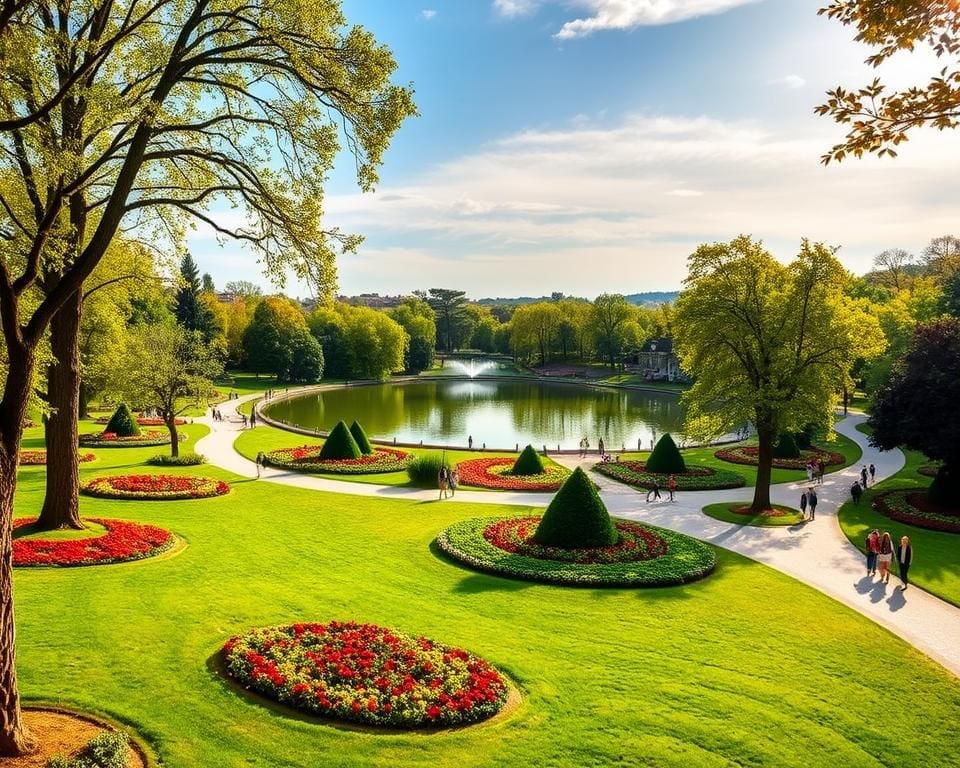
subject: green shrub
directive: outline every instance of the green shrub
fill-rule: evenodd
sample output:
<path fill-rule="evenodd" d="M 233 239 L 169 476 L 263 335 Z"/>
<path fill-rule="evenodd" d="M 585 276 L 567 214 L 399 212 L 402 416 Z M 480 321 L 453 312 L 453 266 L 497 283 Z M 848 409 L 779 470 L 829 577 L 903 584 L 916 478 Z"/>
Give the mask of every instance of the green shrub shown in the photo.
<path fill-rule="evenodd" d="M 773 457 L 781 459 L 792 459 L 800 457 L 800 452 L 793 435 L 789 433 L 785 432 L 780 434 L 778 441 L 773 450 Z"/>
<path fill-rule="evenodd" d="M 125 733 L 117 731 L 102 733 L 93 738 L 81 751 L 75 758 L 68 758 L 62 755 L 55 756 L 46 763 L 46 768 L 128 768 L 128 748 L 129 740 Z"/>
<path fill-rule="evenodd" d="M 341 419 L 328 436 L 319 455 L 319 460 L 331 460 L 354 459 L 360 458 L 362 454 L 356 441 L 345 423 Z"/>
<path fill-rule="evenodd" d="M 359 422 L 355 420 L 350 427 L 350 432 L 357 444 L 359 448 L 364 455 L 369 455 L 373 453 L 373 449 L 362 427 Z"/>
<path fill-rule="evenodd" d="M 540 456 L 532 446 L 528 444 L 519 455 L 511 470 L 512 474 L 524 476 L 539 475 L 545 472 L 544 464 Z"/>
<path fill-rule="evenodd" d="M 957 510 L 957 515 L 960 519 L 960 478 L 956 473 L 951 471 L 951 465 L 942 465 L 939 469 L 927 492 L 928 499 L 933 502 L 952 509 Z"/>
<path fill-rule="evenodd" d="M 120 403 L 104 430 L 104 432 L 116 434 L 119 437 L 128 437 L 140 435 L 140 429 L 128 406 L 124 403 Z"/>
<path fill-rule="evenodd" d="M 794 438 L 798 448 L 801 450 L 808 450 L 813 447 L 812 443 L 817 431 L 816 425 L 807 423 L 802 430 L 794 434 Z"/>
<path fill-rule="evenodd" d="M 155 466 L 195 466 L 205 464 L 207 460 L 205 456 L 192 452 L 187 452 L 175 457 L 169 455 L 163 454 L 156 455 L 147 460 L 147 464 Z"/>
<path fill-rule="evenodd" d="M 535 543 L 567 549 L 575 549 L 611 546 L 617 542 L 618 536 L 614 525 L 594 485 L 578 466 L 557 493 L 548 507 L 533 537 Z"/>
<path fill-rule="evenodd" d="M 407 465 L 407 473 L 412 483 L 422 486 L 435 487 L 441 467 L 451 468 L 449 463 L 443 455 L 438 453 L 427 453 L 416 457 Z"/>
<path fill-rule="evenodd" d="M 669 433 L 665 433 L 658 441 L 654 449 L 645 463 L 647 471 L 653 473 L 676 474 L 686 472 L 685 462 L 677 446 Z"/>

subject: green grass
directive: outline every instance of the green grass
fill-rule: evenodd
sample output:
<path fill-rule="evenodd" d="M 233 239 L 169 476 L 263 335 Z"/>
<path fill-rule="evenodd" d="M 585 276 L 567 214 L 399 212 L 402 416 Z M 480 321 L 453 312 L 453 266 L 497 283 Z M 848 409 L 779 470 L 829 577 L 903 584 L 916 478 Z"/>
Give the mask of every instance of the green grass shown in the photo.
<path fill-rule="evenodd" d="M 27 540 L 38 539 L 62 541 L 98 537 L 106 534 L 108 530 L 99 524 L 86 521 L 84 530 L 69 529 L 50 531 L 40 531 L 32 524 L 19 527 L 14 533 L 14 540 Z"/>
<path fill-rule="evenodd" d="M 708 516 L 723 521 L 743 525 L 766 527 L 774 527 L 794 525 L 802 522 L 803 518 L 799 510 L 779 505 L 773 505 L 776 509 L 785 511 L 787 514 L 778 517 L 752 516 L 737 514 L 731 511 L 731 507 L 739 507 L 750 504 L 748 500 L 731 503 L 715 503 L 703 507 L 702 512 Z"/>
<path fill-rule="evenodd" d="M 462 570 L 434 554 L 430 543 L 442 528 L 469 517 L 524 514 L 525 508 L 339 496 L 237 478 L 213 467 L 169 471 L 219 476 L 235 482 L 227 497 L 193 501 L 139 503 L 81 498 L 83 515 L 134 519 L 170 528 L 189 544 L 178 555 L 129 564 L 78 569 L 36 569 L 16 571 L 19 680 L 28 700 L 54 700 L 109 714 L 145 733 L 167 766 L 457 766 L 733 766 L 935 766 L 960 764 L 954 717 L 960 709 L 960 681 L 878 625 L 783 574 L 721 549 L 715 574 L 693 585 L 655 590 L 570 589 L 512 581 Z M 520 709 L 487 725 L 436 734 L 376 734 L 338 729 L 285 714 L 226 684 L 213 668 L 216 652 L 227 638 L 252 627 L 330 618 L 367 620 L 468 648 L 510 675 L 524 695 Z M 102 460 L 81 475 L 147 470 L 137 465 L 157 450 L 136 448 L 99 452 Z M 42 499 L 43 467 L 23 469 L 15 504 L 17 516 L 37 514 Z M 891 695 L 897 680 L 910 681 L 905 695 Z M 187 427 L 193 442 L 205 427 Z"/>
<path fill-rule="evenodd" d="M 921 452 L 905 450 L 906 463 L 903 469 L 892 477 L 867 489 L 858 505 L 849 500 L 839 510 L 838 517 L 843 532 L 854 545 L 865 552 L 865 539 L 871 529 L 888 530 L 896 542 L 905 534 L 910 537 L 914 555 L 909 575 L 909 581 L 955 605 L 960 606 L 960 535 L 930 530 L 896 521 L 877 513 L 871 506 L 871 500 L 875 492 L 901 488 L 926 488 L 933 479 L 917 473 L 917 467 L 930 462 Z M 869 434 L 869 429 L 862 429 L 865 433 Z"/>

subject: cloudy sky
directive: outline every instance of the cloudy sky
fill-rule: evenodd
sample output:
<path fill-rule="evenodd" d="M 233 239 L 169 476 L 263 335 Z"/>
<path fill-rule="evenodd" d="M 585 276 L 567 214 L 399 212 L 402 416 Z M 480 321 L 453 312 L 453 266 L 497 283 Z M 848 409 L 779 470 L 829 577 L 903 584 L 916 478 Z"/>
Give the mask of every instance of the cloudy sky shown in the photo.
<path fill-rule="evenodd" d="M 339 260 L 340 292 L 394 294 L 434 286 L 462 288 L 472 297 L 563 293 L 592 297 L 606 291 L 627 293 L 680 288 L 687 256 L 700 242 L 727 240 L 742 232 L 761 237 L 778 258 L 789 259 L 803 236 L 841 246 L 840 257 L 852 271 L 865 272 L 874 254 L 890 246 L 919 251 L 932 236 L 958 232 L 960 133 L 917 132 L 895 160 L 867 159 L 822 167 L 818 157 L 843 136 L 842 128 L 812 113 L 829 87 L 862 85 L 874 75 L 862 62 L 869 50 L 852 42 L 852 31 L 815 15 L 819 0 L 344 0 L 347 18 L 367 27 L 394 50 L 399 65 L 398 82 L 413 82 L 421 115 L 405 123 L 388 153 L 376 194 L 359 194 L 346 161 L 330 181 L 325 208 L 329 225 L 367 237 L 359 252 Z M 253 257 L 198 230 L 191 238 L 191 251 L 217 282 L 242 278 L 264 283 Z M 894 60 L 881 74 L 894 85 L 923 81 L 939 67 L 931 53 L 923 51 Z M 308 288 L 290 283 L 288 293 L 306 295 Z"/>

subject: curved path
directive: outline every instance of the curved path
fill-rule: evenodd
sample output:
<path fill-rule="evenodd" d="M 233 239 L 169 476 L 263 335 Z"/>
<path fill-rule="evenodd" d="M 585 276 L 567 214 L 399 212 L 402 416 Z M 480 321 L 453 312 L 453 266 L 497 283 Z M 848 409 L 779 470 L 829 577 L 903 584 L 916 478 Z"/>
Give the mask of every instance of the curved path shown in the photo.
<path fill-rule="evenodd" d="M 679 531 L 746 556 L 792 576 L 856 610 L 885 627 L 960 677 L 960 610 L 913 585 L 903 593 L 895 576 L 887 586 L 866 575 L 864 556 L 847 540 L 837 521 L 837 510 L 849 496 L 849 488 L 860 474 L 857 465 L 827 475 L 817 489 L 819 500 L 816 521 L 789 527 L 751 527 L 722 522 L 703 515 L 700 509 L 708 503 L 749 499 L 750 488 L 679 493 L 676 501 L 645 502 L 644 492 L 595 474 L 610 513 L 616 516 L 650 523 Z M 225 421 L 215 422 L 208 418 L 195 420 L 211 427 L 211 433 L 197 442 L 196 450 L 205 455 L 211 463 L 244 477 L 256 477 L 256 465 L 236 452 L 232 445 L 242 428 L 237 406 L 260 395 L 254 394 L 218 405 Z M 436 499 L 436 491 L 335 480 L 268 467 L 260 473 L 264 481 L 343 494 L 422 500 Z M 864 464 L 875 463 L 878 481 L 897 473 L 905 463 L 901 451 L 881 452 L 869 446 L 856 426 L 866 419 L 861 415 L 849 415 L 835 429 L 861 445 Z M 460 489 L 452 502 L 464 502 L 546 506 L 553 494 L 521 492 L 471 492 Z M 771 487 L 772 502 L 796 507 L 806 482 L 780 484 Z M 558 460 L 571 467 L 580 462 L 576 456 L 561 456 Z M 583 461 L 585 466 L 596 462 L 596 456 Z M 807 622 L 817 617 L 802 617 Z"/>

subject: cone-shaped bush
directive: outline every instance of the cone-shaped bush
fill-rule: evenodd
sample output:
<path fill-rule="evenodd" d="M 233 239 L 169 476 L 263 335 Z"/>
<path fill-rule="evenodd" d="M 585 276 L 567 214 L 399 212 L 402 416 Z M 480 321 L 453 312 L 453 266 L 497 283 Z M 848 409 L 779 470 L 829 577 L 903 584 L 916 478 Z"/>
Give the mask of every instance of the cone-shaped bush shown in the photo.
<path fill-rule="evenodd" d="M 362 454 L 356 441 L 345 423 L 341 419 L 329 434 L 322 448 L 319 456 L 319 460 L 336 460 L 361 458 Z"/>
<path fill-rule="evenodd" d="M 565 482 L 548 506 L 533 538 L 538 544 L 566 549 L 597 548 L 611 546 L 617 542 L 618 535 L 607 510 L 593 484 L 579 466 Z"/>
<path fill-rule="evenodd" d="M 373 453 L 373 449 L 361 425 L 355 420 L 351 425 L 349 430 L 357 444 L 362 454 L 369 455 Z"/>
<path fill-rule="evenodd" d="M 774 458 L 782 458 L 786 459 L 799 458 L 800 452 L 793 435 L 789 433 L 785 432 L 780 434 L 778 441 L 774 448 L 773 453 Z"/>
<path fill-rule="evenodd" d="M 526 476 L 543 474 L 545 470 L 541 457 L 532 446 L 528 444 L 523 450 L 515 462 L 512 469 L 512 474 Z"/>
<path fill-rule="evenodd" d="M 673 474 L 686 472 L 686 468 L 684 460 L 677 446 L 669 433 L 665 433 L 659 440 L 648 458 L 645 466 L 648 472 Z"/>
<path fill-rule="evenodd" d="M 140 435 L 140 429 L 128 406 L 124 403 L 120 403 L 103 432 L 113 433 L 120 437 L 128 437 Z"/>

